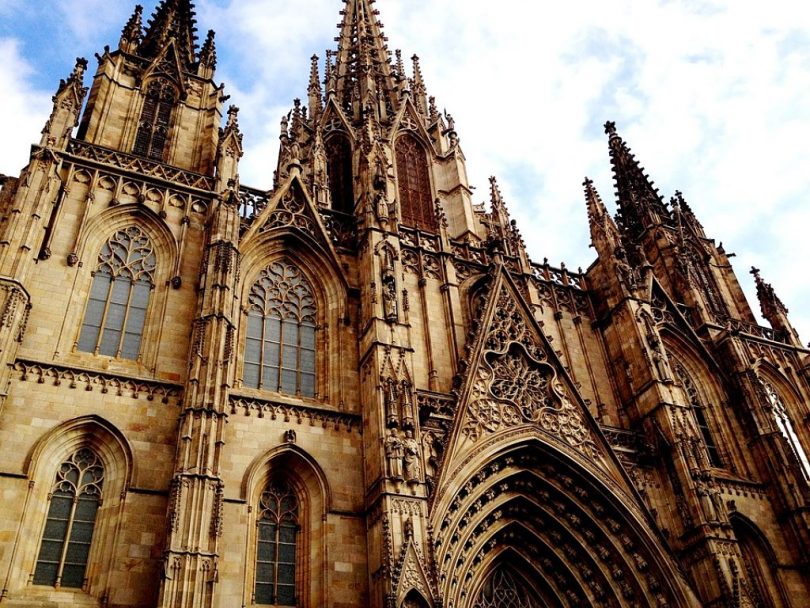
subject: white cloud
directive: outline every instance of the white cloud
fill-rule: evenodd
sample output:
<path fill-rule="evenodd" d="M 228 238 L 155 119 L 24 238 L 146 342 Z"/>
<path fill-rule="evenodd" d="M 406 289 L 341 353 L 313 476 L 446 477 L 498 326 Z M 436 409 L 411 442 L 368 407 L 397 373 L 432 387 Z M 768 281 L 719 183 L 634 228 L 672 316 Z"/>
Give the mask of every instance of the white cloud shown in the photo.
<path fill-rule="evenodd" d="M 455 116 L 477 201 L 486 198 L 486 177 L 495 173 L 534 258 L 584 267 L 592 261 L 580 183 L 586 174 L 593 178 L 606 200 L 611 200 L 613 187 L 602 122 L 611 118 L 668 199 L 675 189 L 682 190 L 710 234 L 738 255 L 733 262 L 754 310 L 758 309 L 748 268 L 757 264 L 791 310 L 791 316 L 805 340 L 810 339 L 810 283 L 794 269 L 810 258 L 810 240 L 806 237 L 810 172 L 810 28 L 798 21 L 794 1 L 774 0 L 767 7 L 746 0 L 636 1 L 631 0 L 531 3 L 521 0 L 387 0 L 377 3 L 392 48 L 402 48 L 404 57 L 418 53 L 430 93 Z M 310 56 L 334 47 L 340 0 L 197 0 L 199 29 L 217 29 L 220 60 L 218 78 L 225 81 L 233 102 L 240 106 L 247 151 L 241 168 L 244 183 L 266 188 L 271 183 L 278 143 L 278 121 L 295 96 L 305 98 Z M 69 25 L 77 38 L 97 10 L 100 22 L 109 23 L 113 12 L 98 0 L 65 2 L 81 10 Z M 113 43 L 134 2 L 123 0 L 112 4 L 117 15 Z M 22 141 L 31 141 L 42 123 L 37 118 L 35 130 L 28 130 Z M 25 73 L 15 82 L 24 89 Z M 100 49 L 84 48 L 84 55 Z"/>
<path fill-rule="evenodd" d="M 0 149 L 0 171 L 9 174 L 18 173 L 27 162 L 31 144 L 39 140 L 39 134 L 47 119 L 51 108 L 50 95 L 32 88 L 29 83 L 32 72 L 30 65 L 20 56 L 18 40 L 0 37 L 0 90 L 4 91 L 0 98 L 0 116 L 4 116 L 4 142 Z"/>

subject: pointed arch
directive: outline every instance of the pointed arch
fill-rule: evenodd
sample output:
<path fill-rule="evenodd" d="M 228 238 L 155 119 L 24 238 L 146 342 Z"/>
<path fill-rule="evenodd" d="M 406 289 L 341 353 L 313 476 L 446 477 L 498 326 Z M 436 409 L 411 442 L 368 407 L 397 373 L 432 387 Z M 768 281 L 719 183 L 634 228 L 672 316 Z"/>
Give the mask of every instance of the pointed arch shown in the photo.
<path fill-rule="evenodd" d="M 327 168 L 329 188 L 332 209 L 343 213 L 350 214 L 354 213 L 354 196 L 352 150 L 349 138 L 341 132 L 335 132 L 327 137 L 324 143 L 325 152 L 327 159 Z"/>
<path fill-rule="evenodd" d="M 174 109 L 179 96 L 179 92 L 176 85 L 166 77 L 157 76 L 142 84 L 143 101 L 132 151 L 136 155 L 164 162 Z"/>
<path fill-rule="evenodd" d="M 116 205 L 89 219 L 75 248 L 80 272 L 67 313 L 66 331 L 60 336 L 60 349 L 80 361 L 99 355 L 115 357 L 120 361 L 128 361 L 139 368 L 153 368 L 161 345 L 159 338 L 168 296 L 167 287 L 177 266 L 178 242 L 163 220 L 145 205 Z M 107 336 L 108 325 L 111 333 Z"/>
<path fill-rule="evenodd" d="M 35 586 L 53 586 L 55 582 L 67 587 L 79 588 L 93 597 L 100 598 L 107 592 L 112 564 L 118 538 L 116 532 L 121 523 L 125 494 L 134 476 L 133 452 L 127 440 L 115 426 L 99 416 L 84 416 L 63 422 L 46 432 L 34 445 L 25 460 L 24 471 L 29 480 L 26 504 L 19 530 L 31 542 L 16 542 L 20 548 L 11 565 L 12 580 L 11 587 L 21 589 L 23 598 L 30 588 L 32 594 L 37 591 L 26 582 L 32 579 Z M 71 531 L 69 536 L 61 533 Z"/>
<path fill-rule="evenodd" d="M 425 597 L 415 589 L 412 589 L 406 596 L 401 604 L 401 608 L 431 608 L 431 605 Z"/>
<path fill-rule="evenodd" d="M 245 602 L 250 603 L 248 598 L 255 598 L 256 603 L 266 603 L 271 596 L 273 605 L 324 605 L 325 594 L 323 572 L 327 534 L 324 528 L 331 501 L 330 489 L 324 471 L 309 454 L 294 444 L 287 444 L 273 449 L 253 461 L 246 471 L 240 493 L 248 506 L 245 581 Z M 284 551 L 273 546 L 274 554 L 270 554 L 270 533 L 285 546 Z M 272 528 L 273 520 L 279 525 Z"/>
<path fill-rule="evenodd" d="M 804 419 L 805 413 L 801 411 L 802 400 L 798 399 L 794 388 L 779 371 L 762 361 L 757 368 L 762 388 L 765 410 L 769 412 L 776 427 L 786 442 L 788 447 L 795 457 L 798 466 L 805 480 L 810 481 L 810 452 L 805 447 L 803 428 L 800 421 Z"/>
<path fill-rule="evenodd" d="M 479 594 L 505 551 L 521 556 L 531 576 L 525 576 L 537 598 L 555 597 L 555 605 L 625 605 L 635 602 L 641 605 L 697 606 L 697 600 L 666 549 L 666 543 L 649 524 L 640 507 L 633 507 L 633 500 L 617 495 L 615 485 L 586 469 L 551 444 L 538 432 L 523 430 L 499 436 L 464 463 L 453 477 L 452 487 L 445 488 L 431 507 L 431 519 L 437 534 L 436 558 L 444 600 L 465 608 L 475 608 L 474 590 Z M 624 573 L 621 580 L 612 575 L 619 570 Z"/>
<path fill-rule="evenodd" d="M 401 219 L 403 225 L 422 229 L 433 232 L 437 231 L 437 221 L 433 201 L 430 179 L 430 174 L 426 149 L 413 133 L 404 132 L 397 137 L 395 145 L 396 166 Z"/>
<path fill-rule="evenodd" d="M 730 521 L 739 546 L 745 570 L 745 575 L 759 604 L 765 608 L 782 608 L 789 605 L 786 601 L 785 591 L 778 574 L 776 556 L 768 540 L 759 528 L 751 520 L 737 512 L 731 514 Z"/>
<path fill-rule="evenodd" d="M 694 417 L 694 421 L 700 434 L 710 466 L 735 468 L 730 459 L 730 443 L 721 430 L 723 426 L 720 422 L 726 397 L 722 387 L 716 380 L 717 376 L 710 371 L 709 364 L 714 362 L 706 363 L 700 351 L 696 349 L 680 335 L 673 332 L 667 327 L 662 329 L 661 334 L 665 349 L 668 355 L 675 380 L 683 389 Z"/>
<path fill-rule="evenodd" d="M 562 604 L 550 584 L 543 575 L 535 570 L 516 552 L 510 549 L 499 555 L 472 596 L 474 602 L 471 608 L 562 608 Z"/>

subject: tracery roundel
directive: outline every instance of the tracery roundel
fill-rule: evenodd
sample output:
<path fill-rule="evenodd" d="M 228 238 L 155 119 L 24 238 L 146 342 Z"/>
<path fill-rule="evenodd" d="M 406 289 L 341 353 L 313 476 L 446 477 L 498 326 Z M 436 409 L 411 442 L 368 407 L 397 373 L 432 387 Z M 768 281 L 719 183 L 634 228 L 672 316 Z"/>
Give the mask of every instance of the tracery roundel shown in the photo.
<path fill-rule="evenodd" d="M 133 281 L 145 280 L 154 285 L 154 274 L 156 267 L 156 259 L 151 242 L 146 234 L 135 224 L 113 234 L 102 247 L 98 260 L 97 272 L 102 272 L 114 276 L 126 276 Z"/>

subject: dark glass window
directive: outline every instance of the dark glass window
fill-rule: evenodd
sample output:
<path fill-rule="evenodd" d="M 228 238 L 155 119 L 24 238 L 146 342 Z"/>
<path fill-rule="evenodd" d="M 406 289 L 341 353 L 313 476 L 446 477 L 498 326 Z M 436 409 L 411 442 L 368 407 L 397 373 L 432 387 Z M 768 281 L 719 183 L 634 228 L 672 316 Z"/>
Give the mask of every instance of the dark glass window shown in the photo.
<path fill-rule="evenodd" d="M 344 135 L 332 135 L 326 142 L 325 147 L 327 159 L 329 186 L 331 201 L 333 209 L 348 214 L 354 212 L 354 205 L 352 163 L 352 151 L 348 140 Z"/>
<path fill-rule="evenodd" d="M 407 133 L 399 137 L 396 144 L 396 162 L 402 224 L 408 226 L 434 232 L 438 229 L 431 192 L 426 153 L 423 147 L 414 136 Z"/>
<path fill-rule="evenodd" d="M 176 91 L 170 83 L 162 80 L 152 80 L 147 87 L 134 147 L 132 153 L 152 159 L 162 161 L 167 141 L 171 118 L 176 96 Z"/>
<path fill-rule="evenodd" d="M 148 237 L 136 226 L 131 226 L 114 234 L 105 244 L 100 253 L 78 343 L 78 350 L 128 359 L 138 359 L 149 299 L 153 287 L 156 258 Z"/>
<path fill-rule="evenodd" d="M 316 308 L 312 288 L 297 266 L 285 261 L 279 261 L 272 264 L 264 270 L 250 292 L 247 325 L 244 370 L 243 378 L 245 386 L 313 398 L 316 392 L 315 355 Z"/>
<path fill-rule="evenodd" d="M 718 447 L 713 438 L 707 417 L 706 408 L 691 377 L 680 363 L 676 363 L 674 367 L 677 376 L 688 396 L 696 419 L 697 425 L 708 454 L 711 465 L 717 467 L 723 467 L 723 462 Z"/>
<path fill-rule="evenodd" d="M 261 496 L 260 511 L 257 526 L 256 574 L 255 581 L 255 603 L 260 604 L 267 604 L 279 606 L 293 606 L 297 604 L 295 575 L 298 531 L 298 500 L 289 485 L 283 482 L 272 482 Z"/>
<path fill-rule="evenodd" d="M 90 550 L 95 522 L 101 496 L 104 474 L 102 464 L 94 452 L 86 448 L 81 448 L 60 465 L 51 495 L 47 518 L 33 579 L 34 584 L 59 587 L 82 588 Z"/>

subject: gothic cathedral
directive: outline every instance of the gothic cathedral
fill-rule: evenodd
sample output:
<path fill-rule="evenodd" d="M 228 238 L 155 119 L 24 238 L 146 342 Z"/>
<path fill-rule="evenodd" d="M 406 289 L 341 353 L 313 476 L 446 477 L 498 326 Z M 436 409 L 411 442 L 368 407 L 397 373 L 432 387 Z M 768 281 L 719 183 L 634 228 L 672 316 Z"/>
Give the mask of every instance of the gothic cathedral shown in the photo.
<path fill-rule="evenodd" d="M 82 58 L 55 93 L 52 113 L 20 176 L 0 178 L 0 603 L 3 607 L 212 608 L 269 607 L 402 608 L 723 607 L 798 608 L 810 605 L 810 351 L 802 346 L 775 291 L 753 268 L 766 327 L 758 325 L 722 246 L 715 245 L 680 192 L 665 202 L 611 122 L 605 128 L 617 191 L 618 214 L 612 218 L 589 179 L 583 189 L 596 259 L 584 273 L 533 262 L 493 177 L 490 206 L 473 204 L 455 124 L 427 93 L 417 56 L 407 72 L 400 52 L 390 53 L 372 0 L 345 0 L 336 50 L 312 59 L 308 93 L 281 122 L 279 163 L 266 191 L 239 182 L 242 137 L 237 110 L 214 80 L 216 54 L 213 31 L 198 46 L 191 0 L 161 0 L 145 25 L 140 5 L 126 24 L 116 49 L 105 48 L 92 78 Z"/>

